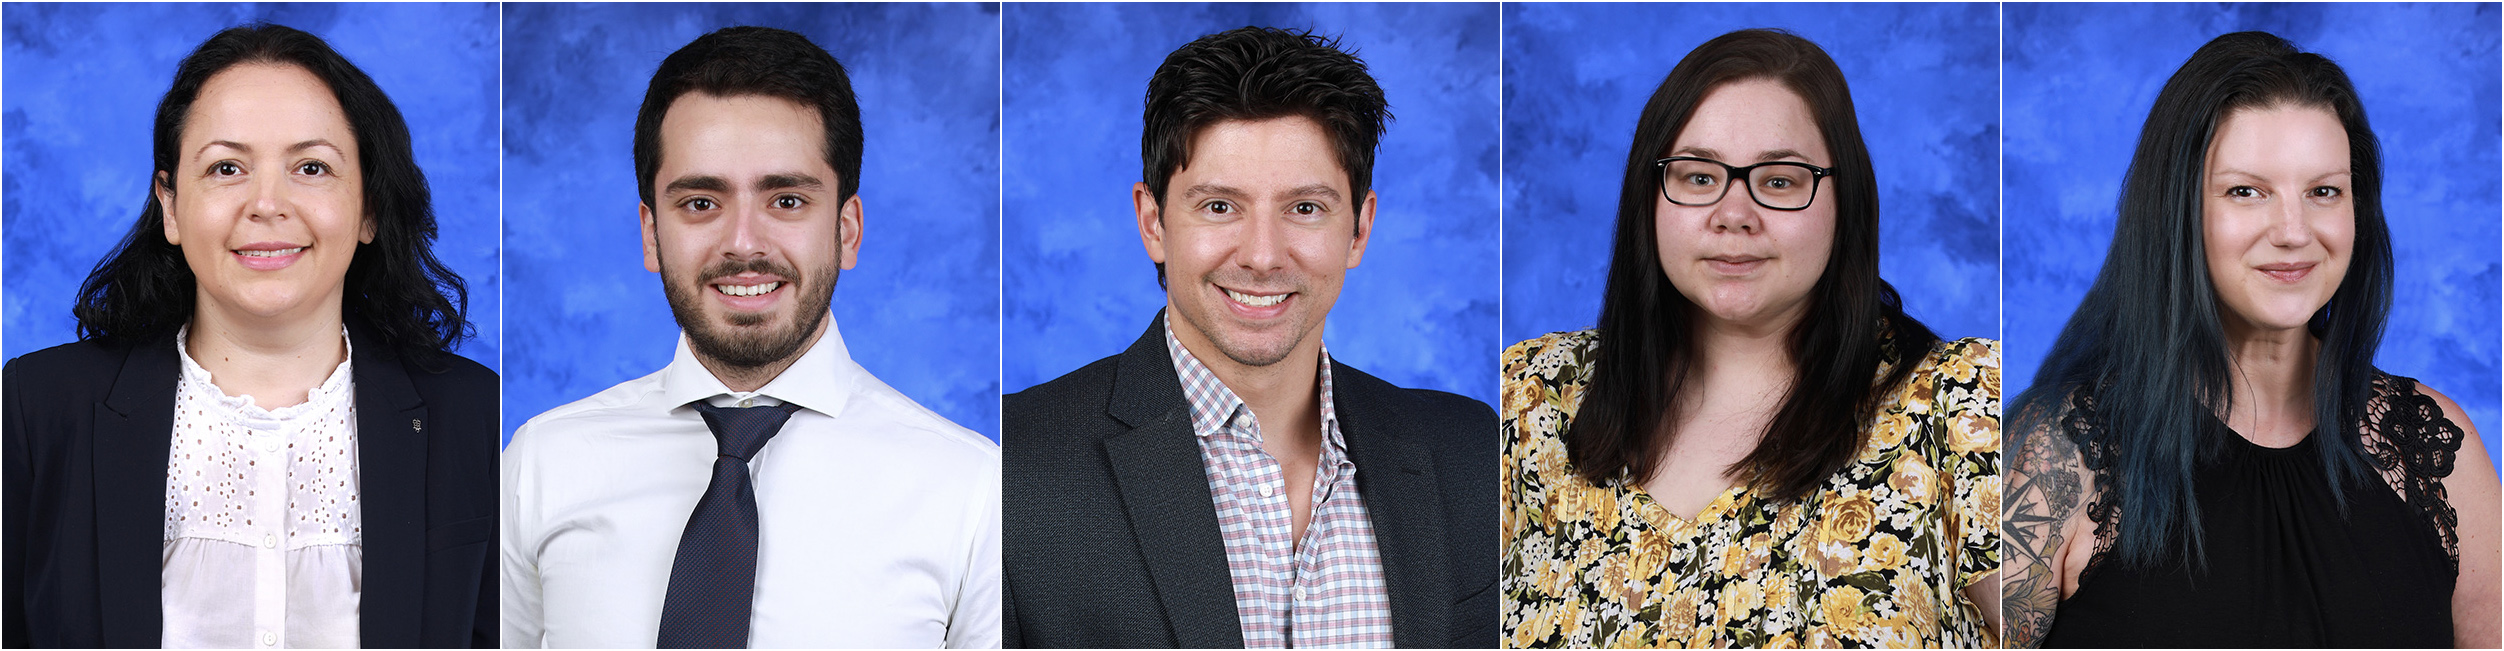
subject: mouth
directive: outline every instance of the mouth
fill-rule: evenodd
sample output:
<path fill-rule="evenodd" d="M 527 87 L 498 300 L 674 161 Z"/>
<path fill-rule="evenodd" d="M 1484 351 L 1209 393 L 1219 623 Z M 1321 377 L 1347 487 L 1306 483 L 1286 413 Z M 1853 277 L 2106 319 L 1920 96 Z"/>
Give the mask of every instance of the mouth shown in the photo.
<path fill-rule="evenodd" d="M 1772 258 L 1747 255 L 1725 255 L 1709 257 L 1704 259 L 1710 268 L 1717 272 L 1730 275 L 1739 275 L 1752 272 Z"/>
<path fill-rule="evenodd" d="M 309 245 L 296 245 L 285 243 L 261 242 L 230 250 L 240 264 L 249 269 L 263 271 L 274 271 L 290 266 L 301 258 L 304 252 L 310 249 Z"/>
<path fill-rule="evenodd" d="M 776 303 L 789 283 L 785 280 L 769 278 L 734 278 L 722 279 L 706 284 L 719 301 L 734 311 L 755 312 L 766 310 Z"/>
<path fill-rule="evenodd" d="M 2300 263 L 2278 263 L 2258 265 L 2253 268 L 2263 275 L 2279 282 L 2292 284 L 2303 280 L 2313 271 L 2317 264 L 2312 262 L 2302 262 Z"/>
<path fill-rule="evenodd" d="M 1218 287 L 1228 299 L 1230 309 L 1240 316 L 1253 319 L 1265 319 L 1283 314 L 1297 292 L 1260 293 L 1244 291 L 1223 287 Z"/>

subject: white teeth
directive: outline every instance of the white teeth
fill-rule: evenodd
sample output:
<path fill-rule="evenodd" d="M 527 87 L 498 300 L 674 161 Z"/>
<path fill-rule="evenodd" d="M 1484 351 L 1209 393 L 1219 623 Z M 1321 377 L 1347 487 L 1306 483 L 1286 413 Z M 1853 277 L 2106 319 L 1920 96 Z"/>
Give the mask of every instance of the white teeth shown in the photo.
<path fill-rule="evenodd" d="M 1280 294 L 1268 296 L 1257 296 L 1236 292 L 1232 290 L 1225 290 L 1226 294 L 1235 301 L 1252 307 L 1266 307 L 1275 305 L 1286 299 L 1291 294 Z"/>
<path fill-rule="evenodd" d="M 303 251 L 304 247 L 294 247 L 294 248 L 275 250 L 240 250 L 237 252 L 249 257 L 283 257 Z"/>
<path fill-rule="evenodd" d="M 755 285 L 738 285 L 718 284 L 714 286 L 718 291 L 726 295 L 742 297 L 761 295 L 775 290 L 782 284 L 779 280 Z"/>

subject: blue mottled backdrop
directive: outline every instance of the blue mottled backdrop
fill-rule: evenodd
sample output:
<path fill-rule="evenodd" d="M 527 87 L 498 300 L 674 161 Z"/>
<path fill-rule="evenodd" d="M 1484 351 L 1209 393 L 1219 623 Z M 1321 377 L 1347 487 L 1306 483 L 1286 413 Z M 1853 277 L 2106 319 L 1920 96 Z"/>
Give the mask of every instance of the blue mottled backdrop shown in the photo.
<path fill-rule="evenodd" d="M 678 335 L 657 276 L 642 268 L 631 142 L 636 112 L 660 59 L 704 33 L 737 24 L 774 27 L 803 33 L 845 64 L 859 99 L 866 140 L 860 194 L 865 210 L 859 267 L 844 274 L 831 306 L 853 357 L 873 374 L 942 416 L 996 440 L 998 428 L 998 12 L 995 4 L 514 4 L 505 5 L 505 238 L 511 293 L 504 419 L 507 433 L 536 414 L 664 367 Z"/>
<path fill-rule="evenodd" d="M 1910 314 L 1944 337 L 1998 337 L 1998 206 L 1992 186 L 1998 149 L 1997 18 L 1993 4 L 1530 4 L 1506 4 L 1504 340 L 1510 342 L 1596 325 L 1611 249 L 1625 162 L 1643 105 L 1680 59 L 1707 40 L 1739 28 L 1782 28 L 1815 42 L 1832 56 L 1849 82 L 1863 135 L 1878 176 L 1881 201 L 1881 275 L 1900 291 Z"/>
<path fill-rule="evenodd" d="M 1140 179 L 1141 112 L 1148 78 L 1170 52 L 1201 36 L 1247 25 L 1305 29 L 1336 37 L 1368 64 L 1394 112 L 1375 161 L 1376 227 L 1361 267 L 1349 271 L 1324 335 L 1333 356 L 1400 386 L 1444 390 L 1493 403 L 1497 381 L 1499 101 L 1496 4 L 1018 4 L 1009 5 L 1005 15 L 1005 209 L 1003 379 L 1009 391 L 1021 390 L 1123 350 L 1138 337 L 1166 301 L 1136 231 L 1130 188 Z"/>
<path fill-rule="evenodd" d="M 412 135 L 415 156 L 431 187 L 441 234 L 434 252 L 469 284 L 468 316 L 477 330 L 456 352 L 494 368 L 500 367 L 495 164 L 497 31 L 493 4 L 8 4 L 1 11 L 0 59 L 5 59 L 0 104 L 0 151 L 5 241 L 5 356 L 10 358 L 77 339 L 72 309 L 79 284 L 137 220 L 149 189 L 153 114 L 182 57 L 221 29 L 261 20 L 314 33 L 373 78 L 401 111 Z"/>
<path fill-rule="evenodd" d="M 2395 307 L 2376 363 L 2387 371 L 2420 379 L 2456 400 L 2476 423 L 2491 455 L 2497 451 L 2499 306 L 2499 100 L 2498 5 L 2489 3 L 2412 5 L 2016 4 L 2007 5 L 2005 194 L 2010 217 L 2007 233 L 2007 396 L 2027 388 L 2058 333 L 2099 270 L 2111 239 L 2119 188 L 2142 126 L 2161 86 L 2198 47 L 2220 34 L 2246 30 L 2269 31 L 2338 62 L 2354 81 L 2382 147 L 2386 196 L 2382 202 L 2395 239 Z"/>

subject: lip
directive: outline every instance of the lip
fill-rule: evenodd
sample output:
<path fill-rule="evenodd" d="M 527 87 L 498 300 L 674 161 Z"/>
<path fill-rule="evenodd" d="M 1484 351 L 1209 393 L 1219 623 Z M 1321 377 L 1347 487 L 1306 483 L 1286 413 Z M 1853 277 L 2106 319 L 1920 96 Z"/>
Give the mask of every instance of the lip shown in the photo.
<path fill-rule="evenodd" d="M 259 271 L 274 271 L 287 268 L 303 258 L 311 245 L 306 245 L 275 241 L 256 242 L 232 249 L 230 253 L 240 265 L 248 269 Z M 273 255 L 269 252 L 290 251 L 282 255 Z"/>
<path fill-rule="evenodd" d="M 1713 271 L 1727 275 L 1742 275 L 1754 272 L 1772 258 L 1747 255 L 1723 255 L 1708 257 L 1703 259 Z"/>
<path fill-rule="evenodd" d="M 732 276 L 709 279 L 702 286 L 705 292 L 730 309 L 743 312 L 760 312 L 771 307 L 792 291 L 792 283 L 787 279 L 773 274 L 741 274 Z M 761 293 L 743 296 L 723 292 L 725 286 L 740 287 L 751 287 L 770 284 L 771 288 Z"/>
<path fill-rule="evenodd" d="M 2293 263 L 2276 263 L 2257 265 L 2252 267 L 2264 276 L 2281 283 L 2293 284 L 2303 281 L 2314 270 L 2318 263 L 2312 262 L 2295 262 Z"/>
<path fill-rule="evenodd" d="M 1231 313 L 1245 320 L 1266 320 L 1276 318 L 1284 314 L 1300 297 L 1298 292 L 1288 291 L 1263 291 L 1238 289 L 1211 285 L 1215 287 Z M 1278 297 L 1277 302 L 1266 306 L 1260 306 L 1249 304 L 1235 298 L 1235 293 L 1260 299 L 1271 297 Z"/>

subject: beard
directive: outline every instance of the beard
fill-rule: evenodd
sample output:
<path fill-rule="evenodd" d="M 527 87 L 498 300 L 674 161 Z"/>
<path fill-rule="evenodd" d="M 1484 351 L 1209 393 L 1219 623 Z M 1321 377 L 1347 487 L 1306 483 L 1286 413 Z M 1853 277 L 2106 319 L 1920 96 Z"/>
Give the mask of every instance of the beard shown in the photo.
<path fill-rule="evenodd" d="M 740 370 L 758 368 L 795 358 L 809 342 L 829 313 L 832 292 L 839 278 L 840 266 L 830 264 L 805 277 L 795 288 L 796 311 L 786 327 L 755 329 L 772 318 L 766 314 L 732 312 L 721 318 L 727 325 L 708 319 L 703 309 L 704 294 L 715 291 L 700 279 L 720 278 L 746 272 L 771 274 L 788 279 L 803 278 L 794 268 L 770 260 L 758 258 L 740 262 L 722 261 L 706 266 L 691 278 L 677 279 L 666 262 L 661 263 L 665 295 L 675 320 L 687 336 L 693 353 Z"/>

